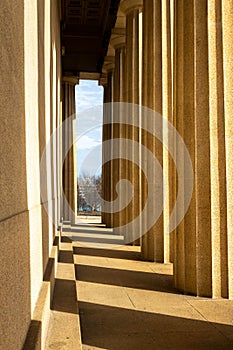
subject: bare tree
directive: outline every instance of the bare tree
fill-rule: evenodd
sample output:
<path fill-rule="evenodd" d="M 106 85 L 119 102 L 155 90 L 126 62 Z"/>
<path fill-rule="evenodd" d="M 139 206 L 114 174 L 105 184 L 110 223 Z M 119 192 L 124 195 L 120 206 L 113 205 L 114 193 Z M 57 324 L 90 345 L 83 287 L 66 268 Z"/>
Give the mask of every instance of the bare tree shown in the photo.
<path fill-rule="evenodd" d="M 78 179 L 78 206 L 82 211 L 85 207 L 89 207 L 91 211 L 96 210 L 101 210 L 101 190 L 102 180 L 101 176 L 90 175 L 86 173 L 83 173 Z"/>

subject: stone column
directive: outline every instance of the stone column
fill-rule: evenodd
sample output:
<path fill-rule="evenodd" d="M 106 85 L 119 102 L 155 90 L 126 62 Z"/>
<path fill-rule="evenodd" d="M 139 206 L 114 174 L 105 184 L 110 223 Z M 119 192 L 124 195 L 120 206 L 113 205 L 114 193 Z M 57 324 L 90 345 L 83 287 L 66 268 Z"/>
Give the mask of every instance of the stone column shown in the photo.
<path fill-rule="evenodd" d="M 105 200 L 106 194 L 106 185 L 105 187 L 106 177 L 105 160 L 105 155 L 106 149 L 105 151 L 104 143 L 106 139 L 106 128 L 103 126 L 102 133 L 102 175 L 102 194 L 101 192 L 102 198 L 104 198 Z M 99 84 L 103 86 L 103 102 L 105 105 L 105 101 L 107 101 L 108 91 L 107 78 L 107 74 L 106 76 L 106 81 L 102 82 L 104 83 L 99 82 Z M 102 223 L 106 224 L 106 213 L 104 212 L 102 206 L 101 208 L 102 212 L 101 213 L 101 217 Z M 103 113 L 103 124 L 104 124 L 105 119 L 105 115 Z"/>
<path fill-rule="evenodd" d="M 75 120 L 76 116 L 75 111 L 75 86 L 78 82 L 77 78 L 67 77 L 63 77 L 63 122 L 69 119 L 68 123 L 66 122 L 65 127 L 63 131 L 63 158 L 64 156 L 64 149 L 70 148 L 64 160 L 63 167 L 63 189 L 65 198 L 63 200 L 63 218 L 65 221 L 69 221 L 74 224 L 77 213 L 77 182 L 76 159 L 76 146 L 74 137 L 76 132 Z"/>
<path fill-rule="evenodd" d="M 114 72 L 113 68 L 113 64 L 109 64 L 105 69 L 107 72 L 107 81 L 104 87 L 104 102 L 105 104 L 103 110 L 103 144 L 102 157 L 103 161 L 102 172 L 102 186 L 103 196 L 104 200 L 111 202 L 112 198 L 112 162 L 106 162 L 106 158 L 107 159 L 111 158 L 108 156 L 112 153 L 112 149 L 104 146 L 104 141 L 110 140 L 112 136 L 112 123 L 111 125 L 112 117 L 112 108 L 110 104 L 113 100 L 113 72 Z M 107 227 L 112 227 L 112 213 L 104 213 L 104 208 L 102 208 L 102 219 L 103 223 L 105 223 Z"/>
<path fill-rule="evenodd" d="M 171 7 L 170 0 L 163 0 L 162 3 L 162 84 L 162 114 L 164 119 L 169 122 L 173 124 L 172 95 L 172 66 L 171 43 Z M 173 252 L 172 235 L 169 231 L 169 220 L 173 205 L 172 200 L 172 174 L 173 166 L 171 158 L 170 158 L 168 149 L 165 146 L 163 149 L 163 162 L 164 184 L 165 192 L 164 197 L 164 206 L 163 210 L 164 214 L 164 262 L 170 262 Z M 171 136 L 165 123 L 164 122 L 163 133 L 163 139 L 168 142 L 169 147 L 175 147 L 172 143 Z"/>
<path fill-rule="evenodd" d="M 176 31 L 176 89 L 175 102 L 176 126 L 177 130 L 183 138 L 190 155 L 192 162 L 194 172 L 195 170 L 195 101 L 194 78 L 195 74 L 194 53 L 194 1 L 185 2 L 184 0 L 177 0 L 176 7 L 175 29 Z M 196 273 L 197 269 L 196 264 L 197 264 L 196 215 L 196 192 L 194 187 L 192 199 L 187 212 L 181 224 L 178 226 L 176 234 L 175 251 L 174 272 L 175 286 L 179 289 L 183 290 L 187 293 L 196 293 L 197 289 Z M 184 195 L 184 201 L 179 206 L 180 214 L 184 213 L 185 198 L 185 194 L 192 184 L 185 171 L 184 159 L 182 150 L 177 149 L 177 159 L 183 167 L 183 179 L 177 179 L 177 181 L 182 183 Z"/>
<path fill-rule="evenodd" d="M 174 63 L 173 67 L 174 71 L 174 78 L 173 87 L 174 85 L 173 98 L 174 125 L 181 136 L 184 137 L 183 126 L 184 100 L 183 102 L 184 84 L 183 76 L 184 72 L 184 39 L 183 35 L 184 15 L 183 0 L 174 0 Z M 177 228 L 175 232 L 174 243 L 174 263 L 173 267 L 174 271 L 174 283 L 177 289 L 184 289 L 185 272 L 184 269 L 184 219 Z M 182 168 L 184 174 L 183 156 L 182 152 L 178 151 L 175 139 L 174 145 L 176 152 L 176 158 Z M 176 171 L 173 172 L 174 179 L 173 183 L 174 189 L 174 199 L 177 195 L 177 180 L 178 182 Z M 184 201 L 178 205 L 178 213 L 184 214 Z M 184 182 L 181 178 L 182 189 L 184 192 Z"/>
<path fill-rule="evenodd" d="M 232 116 L 233 106 L 233 82 L 232 78 L 233 66 L 233 44 L 232 40 L 233 34 L 233 0 L 222 0 L 222 15 L 223 31 L 222 35 L 223 41 L 223 57 L 224 79 L 224 99 L 225 121 L 225 135 L 226 157 L 226 175 L 227 197 L 227 231 L 228 253 L 228 281 L 229 297 L 233 299 L 233 254 L 232 250 L 233 244 L 233 150 L 233 120 Z"/>
<path fill-rule="evenodd" d="M 126 70 L 125 93 L 125 98 L 126 102 L 139 105 L 140 101 L 140 86 L 139 51 L 139 15 L 142 10 L 143 4 L 143 0 L 123 0 L 120 5 L 121 10 L 126 16 Z M 140 194 L 139 171 L 138 166 L 135 164 L 139 162 L 139 154 L 129 147 L 126 146 L 127 158 L 133 160 L 127 164 L 127 178 L 132 184 L 134 194 L 131 202 L 126 209 L 126 222 L 132 222 L 140 213 Z M 135 142 L 139 143 L 139 128 L 127 125 L 126 130 L 126 137 Z M 128 242 L 132 242 L 135 244 L 139 244 L 139 239 L 135 239 L 139 236 L 139 227 L 133 227 L 133 232 L 127 232 L 130 236 L 126 238 Z M 135 111 L 133 115 L 127 116 L 127 118 L 133 118 L 133 124 L 139 125 L 139 112 Z"/>
<path fill-rule="evenodd" d="M 197 278 L 197 294 L 200 296 L 212 296 L 212 268 L 211 235 L 211 222 L 210 179 L 210 145 L 209 122 L 209 87 L 208 56 L 208 35 L 207 16 L 208 0 L 194 0 L 194 72 L 195 122 L 195 172 L 196 202 L 196 238 L 197 258 L 196 256 L 197 268 L 196 276 Z"/>
<path fill-rule="evenodd" d="M 191 203 L 181 225 L 177 228 L 175 260 L 174 269 L 176 287 L 187 293 L 203 296 L 226 296 L 226 258 L 225 213 L 224 152 L 223 95 L 221 42 L 220 5 L 219 1 L 210 1 L 195 0 L 187 2 L 183 0 L 178 0 L 176 4 L 176 97 L 175 101 L 176 123 L 177 128 L 183 137 L 193 163 L 194 177 L 194 189 Z M 192 185 L 184 164 L 184 204 L 186 191 Z M 178 154 L 179 159 L 183 154 Z"/>
<path fill-rule="evenodd" d="M 224 108 L 223 72 L 222 32 L 221 15 L 221 0 L 209 0 L 208 13 L 209 45 L 209 78 L 210 98 L 209 102 L 210 114 L 210 152 L 211 200 L 211 220 L 212 238 L 211 242 L 212 248 L 212 259 L 213 265 L 212 267 L 213 297 L 227 297 L 228 293 L 227 286 L 227 226 L 226 193 L 226 175 L 225 152 Z"/>
<path fill-rule="evenodd" d="M 142 89 L 142 106 L 145 106 L 162 115 L 162 9 L 161 0 L 148 0 L 144 1 L 143 16 L 143 60 Z M 163 213 L 159 218 L 154 226 L 147 230 L 142 239 L 142 255 L 145 260 L 164 262 L 164 247 L 163 224 Z M 154 164 L 147 164 L 147 170 L 149 176 L 154 181 L 153 186 L 155 199 L 147 214 L 148 216 L 155 215 L 155 206 L 160 207 L 163 202 L 163 198 L 160 180 L 155 178 Z M 162 167 L 163 163 L 163 148 L 162 143 L 146 132 L 142 131 L 142 144 L 155 155 Z M 162 119 L 156 126 L 153 113 L 146 113 L 146 115 L 142 115 L 142 130 L 146 125 L 152 132 L 156 128 L 162 139 Z M 147 179 L 142 180 L 142 205 L 144 205 L 147 199 Z M 147 163 L 145 154 L 142 154 L 142 161 Z M 142 223 L 144 232 L 146 223 Z"/>
<path fill-rule="evenodd" d="M 115 59 L 114 82 L 114 102 L 124 102 L 125 96 L 125 81 L 126 77 L 125 72 L 125 58 L 126 54 L 125 39 L 125 35 L 117 36 L 115 35 L 111 40 L 111 44 L 115 50 Z M 119 115 L 121 123 L 113 124 L 113 138 L 117 138 L 121 140 L 119 144 L 119 150 L 115 150 L 119 154 L 119 158 L 113 161 L 113 189 L 115 189 L 118 181 L 122 179 L 126 178 L 126 161 L 122 159 L 125 151 L 125 147 L 126 129 L 124 125 L 124 115 Z M 113 226 L 114 228 L 122 226 L 126 223 L 126 211 L 124 210 L 120 211 L 118 208 L 118 211 L 113 214 Z M 117 104 L 114 107 L 114 112 L 113 117 L 114 119 L 114 114 L 118 114 L 122 112 L 121 107 L 120 109 Z M 119 193 L 119 203 L 121 206 L 124 197 L 126 193 Z"/>

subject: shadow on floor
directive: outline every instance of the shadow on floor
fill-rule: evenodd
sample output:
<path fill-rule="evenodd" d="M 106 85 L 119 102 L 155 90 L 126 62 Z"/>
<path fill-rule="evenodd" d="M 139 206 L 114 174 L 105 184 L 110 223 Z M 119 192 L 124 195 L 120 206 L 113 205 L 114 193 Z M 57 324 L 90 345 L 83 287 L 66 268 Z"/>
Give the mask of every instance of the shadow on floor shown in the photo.
<path fill-rule="evenodd" d="M 88 297 L 88 293 L 84 292 L 89 289 L 86 284 L 76 283 L 80 290 L 79 311 L 81 323 L 83 350 L 95 349 L 118 350 L 216 350 L 233 350 L 233 330 L 232 326 L 205 321 L 203 317 L 189 305 L 181 306 L 185 308 L 185 314 L 176 303 L 178 299 L 183 296 L 176 297 L 173 305 L 157 309 L 166 311 L 164 314 L 144 311 L 143 302 L 136 307 L 130 298 L 132 307 L 126 308 L 118 297 L 116 306 L 106 305 L 111 289 L 106 288 L 106 298 L 102 293 L 100 299 L 95 299 L 95 286 L 91 286 L 90 291 L 92 303 Z M 173 286 L 173 276 L 168 274 L 138 271 L 136 261 L 132 266 L 132 270 L 124 270 L 124 266 L 130 266 L 128 260 L 140 260 L 140 253 L 136 251 L 115 250 L 110 244 L 107 248 L 73 247 L 74 254 L 84 256 L 84 260 L 88 265 L 88 257 L 99 257 L 120 260 L 116 261 L 111 260 L 111 267 L 76 264 L 75 269 L 76 281 L 116 286 L 135 289 L 134 293 L 146 298 L 147 292 L 142 291 L 152 291 L 176 294 L 180 294 Z M 154 293 L 154 302 L 159 302 L 158 293 Z M 101 300 L 101 304 L 97 304 L 95 300 Z M 187 318 L 179 316 L 188 314 Z M 200 318 L 200 320 L 193 319 L 193 317 Z M 149 310 L 151 305 L 147 304 Z M 110 295 L 110 299 L 115 296 Z"/>
<path fill-rule="evenodd" d="M 222 334 L 224 332 L 230 334 L 233 330 L 231 326 L 189 319 L 127 309 L 84 302 L 79 302 L 83 345 L 84 350 L 94 347 L 111 350 L 149 350 L 209 350 L 228 350 L 233 349 L 233 341 Z"/>
<path fill-rule="evenodd" d="M 72 224 L 71 227 L 73 230 L 73 227 L 79 227 L 79 228 L 83 226 L 85 227 L 94 226 L 98 228 L 108 228 L 105 226 L 107 225 L 102 223 L 90 222 L 87 223 L 84 221 L 88 219 L 85 218 L 80 219 L 82 220 L 82 222 L 78 224 Z"/>
<path fill-rule="evenodd" d="M 119 246 L 120 245 L 124 245 L 124 240 L 122 239 L 107 238 L 93 237 L 91 234 L 90 237 L 87 237 L 73 236 L 72 239 L 74 242 L 78 242 L 96 244 L 104 244 L 115 245 Z"/>
<path fill-rule="evenodd" d="M 78 306 L 76 292 L 76 285 L 75 281 L 71 280 L 59 279 L 55 279 L 55 283 L 53 299 L 52 309 L 57 311 L 76 314 L 78 313 Z"/>
<path fill-rule="evenodd" d="M 70 238 L 66 236 L 61 236 L 61 242 L 64 243 L 72 243 L 72 242 L 71 238 Z"/>
<path fill-rule="evenodd" d="M 64 263 L 73 264 L 74 260 L 73 259 L 73 252 L 68 250 L 60 250 L 59 255 L 58 263 L 59 262 Z"/>
<path fill-rule="evenodd" d="M 112 268 L 99 267 L 86 265 L 75 265 L 75 269 L 76 279 L 80 281 L 112 285 L 117 286 L 139 289 L 156 291 L 179 294 L 173 286 L 173 276 L 169 275 L 159 274 L 151 272 L 151 273 L 135 271 Z"/>
<path fill-rule="evenodd" d="M 99 257 L 103 257 L 119 259 L 128 260 L 141 260 L 141 256 L 140 252 L 128 251 L 119 250 L 103 249 L 99 248 L 97 249 L 93 248 L 79 247 L 74 247 L 74 254 L 76 255 L 80 254 L 81 255 L 94 256 Z"/>
<path fill-rule="evenodd" d="M 119 234 L 114 234 L 110 228 L 108 232 L 106 228 L 103 228 L 103 230 L 100 230 L 98 227 L 98 230 L 94 230 L 96 229 L 96 226 L 93 226 L 93 229 L 87 229 L 90 225 L 86 226 L 83 226 L 83 228 L 80 228 L 82 226 L 78 226 L 80 227 L 76 229 L 77 228 L 71 230 L 69 229 L 63 229 L 63 232 L 68 232 L 84 234 L 90 234 L 90 236 L 103 235 L 107 235 L 105 236 L 112 235 L 118 236 L 120 237 L 124 237 L 122 236 L 117 235 Z"/>

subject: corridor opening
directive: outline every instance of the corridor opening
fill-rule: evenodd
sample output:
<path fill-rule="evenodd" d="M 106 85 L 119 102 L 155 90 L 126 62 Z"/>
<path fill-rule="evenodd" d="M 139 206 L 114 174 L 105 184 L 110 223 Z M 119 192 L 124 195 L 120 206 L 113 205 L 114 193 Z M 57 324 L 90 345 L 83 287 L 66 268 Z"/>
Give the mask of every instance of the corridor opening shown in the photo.
<path fill-rule="evenodd" d="M 94 80 L 86 80 L 82 79 L 76 87 L 75 91 L 76 107 L 76 141 L 77 163 L 77 214 L 81 216 L 84 215 L 86 216 L 101 217 L 101 199 L 102 177 L 102 131 L 103 109 L 103 87 L 98 85 L 98 81 Z"/>

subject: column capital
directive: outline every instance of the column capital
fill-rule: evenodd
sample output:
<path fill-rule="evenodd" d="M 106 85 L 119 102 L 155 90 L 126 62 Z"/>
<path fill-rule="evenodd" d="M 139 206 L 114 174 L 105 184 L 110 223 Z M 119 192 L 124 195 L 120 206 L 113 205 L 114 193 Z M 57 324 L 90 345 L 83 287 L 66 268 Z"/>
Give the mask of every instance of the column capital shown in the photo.
<path fill-rule="evenodd" d="M 100 76 L 99 81 L 99 85 L 102 86 L 106 86 L 108 82 L 108 78 L 107 73 L 102 73 Z"/>
<path fill-rule="evenodd" d="M 120 4 L 120 10 L 126 15 L 132 11 L 136 9 L 137 9 L 141 10 L 143 7 L 143 0 L 122 0 Z"/>
<path fill-rule="evenodd" d="M 79 84 L 79 77 L 75 76 L 63 76 L 62 78 L 62 82 L 65 83 L 69 83 L 67 84 L 74 85 Z"/>
<path fill-rule="evenodd" d="M 115 56 L 106 56 L 105 59 L 102 70 L 103 73 L 107 73 L 114 70 L 115 64 Z"/>
<path fill-rule="evenodd" d="M 113 71 L 115 67 L 114 63 L 111 63 L 107 64 L 107 63 L 103 65 L 102 73 L 103 71 L 103 73 L 107 73 Z"/>
<path fill-rule="evenodd" d="M 111 40 L 110 38 L 110 43 L 113 48 L 114 46 L 114 50 L 115 49 L 122 47 L 126 45 L 126 39 L 125 35 L 115 36 L 117 35 L 112 35 Z"/>

